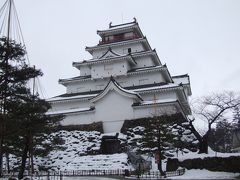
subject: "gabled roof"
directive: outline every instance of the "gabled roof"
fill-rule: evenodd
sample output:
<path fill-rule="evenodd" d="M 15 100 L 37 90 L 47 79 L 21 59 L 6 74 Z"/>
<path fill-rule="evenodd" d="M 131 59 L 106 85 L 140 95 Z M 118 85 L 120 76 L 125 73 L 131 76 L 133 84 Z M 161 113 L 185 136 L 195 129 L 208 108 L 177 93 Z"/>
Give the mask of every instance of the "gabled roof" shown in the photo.
<path fill-rule="evenodd" d="M 127 90 L 122 87 L 115 81 L 113 77 L 111 77 L 109 82 L 102 92 L 100 93 L 96 96 L 89 100 L 93 103 L 101 99 L 102 98 L 106 95 L 107 95 L 109 91 L 113 90 L 124 96 L 126 96 L 130 98 L 137 99 L 141 101 L 142 101 L 142 100 L 141 96 L 137 93 L 133 91 L 129 90 Z"/>
<path fill-rule="evenodd" d="M 72 114 L 76 114 L 85 113 L 94 112 L 95 108 L 96 107 L 88 107 L 86 108 L 79 108 L 69 109 L 63 110 L 53 111 L 49 111 L 45 114 L 50 115 L 57 115 L 61 114 L 63 115 Z"/>
<path fill-rule="evenodd" d="M 91 79 L 91 75 L 87 75 L 85 76 L 79 76 L 71 78 L 63 79 L 59 79 L 58 83 L 59 81 L 59 84 L 63 84 L 63 85 L 68 82 L 85 80 Z"/>
<path fill-rule="evenodd" d="M 118 54 L 111 49 L 111 47 L 109 47 L 109 49 L 100 57 L 98 58 L 100 59 L 112 57 L 117 57 L 122 56 Z"/>
<path fill-rule="evenodd" d="M 77 67 L 83 65 L 88 65 L 100 62 L 104 62 L 100 60 L 111 60 L 115 58 L 124 58 L 130 55 L 133 59 L 133 61 L 135 57 L 136 58 L 146 56 L 153 56 L 153 58 L 158 66 L 160 66 L 162 65 L 160 60 L 157 54 L 155 48 L 154 50 L 144 51 L 133 52 L 131 53 L 121 55 L 115 52 L 109 47 L 109 49 L 99 58 L 95 58 L 87 60 L 80 61 L 78 62 L 74 62 L 72 63 L 73 67 Z"/>

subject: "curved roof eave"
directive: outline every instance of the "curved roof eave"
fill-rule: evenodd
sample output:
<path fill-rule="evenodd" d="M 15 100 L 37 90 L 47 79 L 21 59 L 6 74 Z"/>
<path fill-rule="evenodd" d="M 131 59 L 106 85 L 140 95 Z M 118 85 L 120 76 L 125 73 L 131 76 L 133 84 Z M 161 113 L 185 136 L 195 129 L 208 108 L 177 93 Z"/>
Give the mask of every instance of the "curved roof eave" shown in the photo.
<path fill-rule="evenodd" d="M 109 91 L 113 89 L 118 92 L 122 95 L 124 95 L 132 98 L 136 98 L 142 101 L 143 100 L 139 94 L 133 91 L 127 90 L 121 87 L 113 78 L 114 77 L 111 77 L 108 83 L 102 92 L 100 93 L 96 96 L 89 100 L 93 103 L 99 100 L 105 96 Z"/>

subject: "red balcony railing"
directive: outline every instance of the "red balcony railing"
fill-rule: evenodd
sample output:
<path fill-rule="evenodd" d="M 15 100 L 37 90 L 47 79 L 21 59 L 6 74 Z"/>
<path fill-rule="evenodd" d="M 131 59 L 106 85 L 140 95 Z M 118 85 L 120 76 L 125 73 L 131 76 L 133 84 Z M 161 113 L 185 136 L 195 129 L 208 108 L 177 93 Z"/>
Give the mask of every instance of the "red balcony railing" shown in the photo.
<path fill-rule="evenodd" d="M 136 34 L 135 34 L 131 36 L 127 36 L 127 37 L 123 35 L 121 35 L 113 36 L 113 39 L 106 39 L 106 38 L 99 41 L 99 45 L 112 43 L 124 41 L 129 40 L 136 39 L 140 38 L 140 36 Z"/>

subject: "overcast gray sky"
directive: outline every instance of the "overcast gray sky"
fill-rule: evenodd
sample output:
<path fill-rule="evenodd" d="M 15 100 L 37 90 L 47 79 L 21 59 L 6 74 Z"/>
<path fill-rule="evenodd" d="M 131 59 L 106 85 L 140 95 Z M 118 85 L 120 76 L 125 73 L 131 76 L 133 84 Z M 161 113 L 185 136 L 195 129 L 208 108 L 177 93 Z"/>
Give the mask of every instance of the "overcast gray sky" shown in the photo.
<path fill-rule="evenodd" d="M 172 75 L 178 75 L 188 73 L 190 77 L 193 95 L 192 97 L 196 97 L 204 95 L 210 92 L 228 90 L 240 91 L 240 1 L 236 0 L 40 0 L 15 0 L 23 33 L 31 64 L 33 64 L 44 72 L 44 76 L 41 80 L 41 84 L 45 90 L 44 94 L 46 98 L 65 93 L 65 88 L 57 83 L 59 78 L 68 78 L 79 75 L 78 71 L 72 67 L 72 62 L 90 58 L 91 57 L 85 50 L 85 46 L 92 46 L 97 44 L 100 38 L 96 33 L 97 29 L 101 30 L 107 28 L 110 21 L 114 24 L 131 21 L 136 17 L 143 32 L 146 36 L 152 48 L 156 48 L 158 54 L 162 62 L 167 64 L 169 70 Z M 2 5 L 6 0 L 0 0 Z"/>

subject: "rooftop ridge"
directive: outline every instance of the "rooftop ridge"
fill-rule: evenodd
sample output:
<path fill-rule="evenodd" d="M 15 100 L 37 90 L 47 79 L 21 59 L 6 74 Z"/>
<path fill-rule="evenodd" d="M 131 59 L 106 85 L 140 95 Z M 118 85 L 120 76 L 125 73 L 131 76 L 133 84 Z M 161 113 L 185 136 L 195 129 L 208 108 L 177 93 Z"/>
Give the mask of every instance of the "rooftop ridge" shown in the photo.
<path fill-rule="evenodd" d="M 189 75 L 187 74 L 184 74 L 180 75 L 176 75 L 172 76 L 172 78 L 176 78 L 189 77 Z"/>
<path fill-rule="evenodd" d="M 112 28 L 121 26 L 133 24 L 137 24 L 137 20 L 134 16 L 133 20 L 134 19 L 132 22 L 125 23 L 114 25 L 113 26 L 111 21 L 109 24 L 109 28 Z"/>

